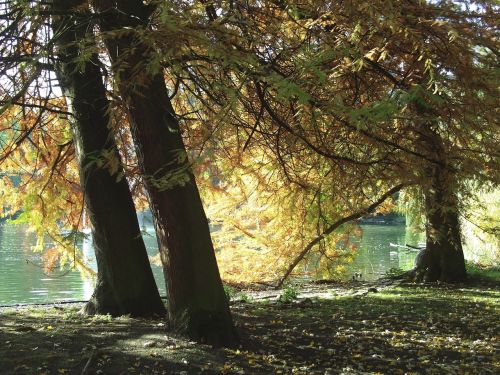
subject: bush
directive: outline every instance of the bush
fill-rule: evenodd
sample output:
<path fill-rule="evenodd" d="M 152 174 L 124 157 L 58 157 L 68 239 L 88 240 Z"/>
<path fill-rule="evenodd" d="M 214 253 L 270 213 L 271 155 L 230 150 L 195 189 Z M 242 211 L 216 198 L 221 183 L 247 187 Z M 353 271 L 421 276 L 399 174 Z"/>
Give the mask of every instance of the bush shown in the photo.
<path fill-rule="evenodd" d="M 250 301 L 250 296 L 244 292 L 237 292 L 235 288 L 231 287 L 230 285 L 224 284 L 224 290 L 227 300 L 231 302 L 242 302 L 246 303 Z"/>
<path fill-rule="evenodd" d="M 297 299 L 298 294 L 298 290 L 297 287 L 291 284 L 285 284 L 283 288 L 282 294 L 279 296 L 278 301 L 280 303 L 289 303 Z"/>
<path fill-rule="evenodd" d="M 237 298 L 240 302 L 246 303 L 250 302 L 250 296 L 243 292 L 239 292 L 241 293 L 238 293 Z"/>

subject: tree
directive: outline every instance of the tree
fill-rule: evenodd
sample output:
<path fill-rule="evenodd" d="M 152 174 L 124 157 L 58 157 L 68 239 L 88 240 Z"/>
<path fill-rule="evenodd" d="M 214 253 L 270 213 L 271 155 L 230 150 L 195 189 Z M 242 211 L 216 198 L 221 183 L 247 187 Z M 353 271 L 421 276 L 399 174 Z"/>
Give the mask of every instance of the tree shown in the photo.
<path fill-rule="evenodd" d="M 98 57 L 95 52 L 82 62 L 80 56 L 85 53 L 85 48 L 92 47 L 93 39 L 90 24 L 90 13 L 78 9 L 86 2 L 79 0 L 75 0 L 69 5 L 67 1 L 55 0 L 51 9 L 54 13 L 52 25 L 57 55 L 56 72 L 67 100 L 71 101 L 71 107 L 75 117 L 72 126 L 79 156 L 80 172 L 80 179 L 92 228 L 92 235 L 98 267 L 98 280 L 93 296 L 84 309 L 89 314 L 101 314 L 143 316 L 163 315 L 165 310 L 157 289 L 151 269 L 147 253 L 141 234 L 132 198 L 121 164 L 119 153 L 110 128 L 108 110 L 110 106 L 107 99 Z M 68 6 L 75 11 L 74 15 L 56 16 L 67 11 Z M 79 47 L 81 40 L 91 45 Z"/>
<path fill-rule="evenodd" d="M 13 4 L 12 10 L 19 12 L 15 20 L 19 23 L 24 13 L 34 11 L 29 21 L 35 32 L 16 36 L 25 48 L 24 53 L 32 52 L 40 39 L 52 33 L 42 26 L 47 14 L 52 15 L 53 38 L 44 47 L 58 77 L 70 108 L 71 126 L 78 157 L 81 188 L 84 192 L 86 208 L 89 215 L 98 266 L 97 286 L 91 299 L 85 307 L 86 313 L 119 315 L 128 314 L 135 316 L 159 316 L 164 314 L 165 310 L 154 281 L 145 246 L 141 238 L 134 205 L 123 171 L 113 133 L 109 127 L 108 103 L 96 52 L 88 56 L 84 53 L 88 45 L 93 43 L 89 13 L 82 10 L 83 1 L 73 1 L 67 8 L 69 3 L 55 0 L 48 9 L 43 6 L 28 10 L 23 4 Z M 42 205 L 42 211 L 33 217 L 40 219 L 40 224 L 52 218 L 52 213 L 46 213 L 54 208 L 44 203 L 44 192 L 51 183 L 51 176 L 65 173 L 59 162 L 66 162 L 62 150 L 70 145 L 70 140 L 59 151 L 50 166 L 51 170 L 47 181 L 37 193 L 37 199 Z M 37 118 L 27 131 L 18 138 L 17 147 L 24 141 L 36 147 L 35 141 L 41 116 Z M 23 59 L 14 54 L 8 57 L 19 64 L 18 68 L 21 73 L 31 68 L 23 66 Z M 27 91 L 14 94 L 23 101 L 29 109 L 30 103 L 24 97 Z M 22 215 L 29 215 L 31 211 L 40 207 L 35 205 Z M 52 54 L 51 45 L 56 47 L 56 58 Z M 29 63 L 37 67 L 36 58 Z M 16 151 L 11 148 L 4 157 Z M 44 141 L 39 147 L 51 145 Z M 14 22 L 10 29 L 20 26 Z M 14 104 L 12 99 L 6 104 L 10 106 Z M 38 234 L 43 238 L 45 230 Z M 50 223 L 46 228 L 53 229 Z"/>
<path fill-rule="evenodd" d="M 487 81 L 494 81 L 497 58 L 494 53 L 495 43 L 491 35 L 493 10 L 490 6 L 477 3 L 475 8 L 465 8 L 458 2 L 438 5 L 408 1 L 393 9 L 396 18 L 388 18 L 387 25 L 381 24 L 379 16 L 388 13 L 375 4 L 369 7 L 362 23 L 358 20 L 355 52 L 359 58 L 352 63 L 360 65 L 354 69 L 361 82 L 368 82 L 370 86 L 360 90 L 372 98 L 365 107 L 374 115 L 383 114 L 390 120 L 376 121 L 357 116 L 356 125 L 363 128 L 362 134 L 377 141 L 379 146 L 396 145 L 400 151 L 397 160 L 413 168 L 413 175 L 404 176 L 408 184 L 418 184 L 425 197 L 425 207 L 428 257 L 423 276 L 427 281 L 463 281 L 466 275 L 461 240 L 459 214 L 465 209 L 463 202 L 470 191 L 471 181 L 482 181 L 486 183 L 498 183 L 498 174 L 491 173 L 492 165 L 498 165 L 496 121 L 490 114 L 496 100 L 495 88 Z M 398 35 L 405 35 L 404 41 Z"/>
<path fill-rule="evenodd" d="M 215 10 L 221 16 L 215 21 L 201 9 L 191 10 L 188 5 L 160 10 L 169 22 L 154 24 L 155 47 L 164 51 L 161 62 L 169 69 L 167 79 L 175 94 L 174 103 L 184 126 L 190 150 L 202 159 L 196 168 L 203 183 L 211 218 L 217 220 L 218 231 L 214 235 L 218 245 L 218 256 L 227 265 L 225 277 L 272 281 L 283 276 L 290 263 L 302 250 L 309 240 L 324 233 L 335 222 L 371 205 L 380 191 L 399 184 L 396 178 L 385 185 L 377 183 L 375 170 L 383 170 L 384 155 L 368 145 L 353 144 L 347 131 L 330 127 L 328 138 L 313 138 L 326 129 L 331 119 L 326 117 L 301 115 L 308 113 L 307 100 L 297 101 L 297 95 L 304 94 L 298 85 L 283 78 L 296 48 L 283 51 L 277 41 L 281 36 L 268 36 L 265 27 L 283 25 L 282 20 L 272 20 L 273 12 L 267 7 L 251 7 L 247 15 L 244 3 Z M 352 257 L 349 236 L 357 227 L 344 225 L 334 236 L 322 237 L 312 258 L 318 257 L 326 268 L 325 277 L 333 274 L 338 263 Z M 263 58 L 268 52 L 281 57 L 276 66 Z M 165 40 L 177 40 L 175 48 L 169 47 Z M 347 244 L 341 251 L 335 243 L 341 241 Z M 188 12 L 188 21 L 183 17 Z"/>
<path fill-rule="evenodd" d="M 478 1 L 472 6 L 459 2 L 426 3 L 407 0 L 388 8 L 384 2 L 323 3 L 268 2 L 262 7 L 247 5 L 218 9 L 226 31 L 239 30 L 220 40 L 228 52 L 211 63 L 223 66 L 211 71 L 230 86 L 243 88 L 231 93 L 240 97 L 241 107 L 254 113 L 255 125 L 245 124 L 250 133 L 245 148 L 259 136 L 273 146 L 278 157 L 290 166 L 290 144 L 298 145 L 342 165 L 353 174 L 385 183 L 398 180 L 408 186 L 418 186 L 426 201 L 427 232 L 429 256 L 425 274 L 426 281 L 462 281 L 465 277 L 465 267 L 460 235 L 459 214 L 465 209 L 463 202 L 477 182 L 498 185 L 498 121 L 494 116 L 498 95 L 496 90 L 498 55 L 498 44 L 493 35 L 495 28 L 495 5 Z M 213 82 L 204 71 L 192 81 Z"/>
<path fill-rule="evenodd" d="M 136 0 L 130 1 L 94 1 L 94 5 L 99 12 L 99 24 L 113 64 L 116 85 L 128 112 L 140 166 L 154 219 L 167 287 L 169 319 L 173 328 L 186 333 L 193 339 L 215 345 L 233 345 L 237 343 L 237 337 L 220 277 L 208 225 L 196 183 L 182 138 L 177 118 L 169 98 L 162 70 L 154 65 L 158 60 L 155 50 L 145 42 L 152 8 Z"/>

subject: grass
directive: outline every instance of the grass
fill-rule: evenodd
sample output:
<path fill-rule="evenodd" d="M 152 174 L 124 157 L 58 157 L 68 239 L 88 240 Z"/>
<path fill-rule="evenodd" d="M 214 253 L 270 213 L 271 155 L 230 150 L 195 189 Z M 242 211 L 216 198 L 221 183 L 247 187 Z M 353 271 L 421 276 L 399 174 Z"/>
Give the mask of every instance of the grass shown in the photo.
<path fill-rule="evenodd" d="M 234 302 L 231 307 L 234 319 L 242 339 L 242 346 L 237 350 L 217 349 L 193 343 L 166 330 L 165 322 L 106 316 L 89 317 L 78 314 L 80 305 L 62 306 L 6 308 L 0 310 L 0 373 L 5 374 L 81 374 L 85 367 L 88 374 L 269 374 L 406 373 L 410 374 L 433 373 L 493 374 L 499 372 L 497 339 L 500 333 L 497 325 L 500 293 L 498 280 L 475 278 L 470 283 L 457 285 L 434 285 L 402 284 L 389 286 L 381 284 L 371 285 L 361 283 L 306 285 L 294 289 L 293 298 L 285 304 L 278 301 L 285 291 L 267 291 L 265 299 L 258 292 L 246 291 L 250 303 Z"/>
<path fill-rule="evenodd" d="M 500 280 L 500 266 L 485 266 L 477 264 L 471 262 L 467 262 L 466 267 L 468 276 L 472 279 L 483 279 L 487 280 L 496 281 Z"/>

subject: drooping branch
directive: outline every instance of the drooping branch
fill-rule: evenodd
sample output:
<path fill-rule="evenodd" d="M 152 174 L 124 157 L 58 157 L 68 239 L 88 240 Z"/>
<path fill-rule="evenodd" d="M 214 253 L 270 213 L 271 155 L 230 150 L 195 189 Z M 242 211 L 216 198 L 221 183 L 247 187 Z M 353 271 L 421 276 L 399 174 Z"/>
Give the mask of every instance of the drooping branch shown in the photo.
<path fill-rule="evenodd" d="M 41 109 L 41 110 L 56 114 L 63 115 L 69 117 L 74 115 L 72 113 L 65 110 L 59 109 L 56 107 L 50 107 L 46 105 L 37 104 L 31 103 L 24 103 L 17 101 L 13 101 L 9 99 L 10 100 L 0 100 L 0 105 L 8 105 L 17 106 L 23 108 L 30 108 Z"/>
<path fill-rule="evenodd" d="M 12 104 L 12 102 L 15 102 L 21 99 L 25 94 L 28 90 L 30 86 L 39 76 L 41 71 L 41 67 L 36 67 L 34 71 L 26 81 L 23 85 L 18 92 L 11 97 L 7 99 L 6 104 L 3 105 L 0 109 L 0 115 L 4 113 Z"/>
<path fill-rule="evenodd" d="M 367 214 L 371 213 L 388 198 L 406 186 L 404 184 L 400 184 L 385 192 L 379 199 L 366 208 L 343 218 L 338 220 L 327 228 L 323 233 L 319 235 L 309 242 L 307 246 L 299 253 L 290 265 L 276 286 L 277 289 L 280 288 L 296 267 L 315 245 L 316 245 L 339 227 L 344 224 L 360 218 Z"/>
<path fill-rule="evenodd" d="M 302 141 L 311 149 L 318 154 L 332 160 L 343 161 L 357 165 L 371 165 L 379 163 L 383 161 L 383 159 L 364 161 L 357 160 L 353 158 L 348 157 L 344 155 L 340 155 L 326 151 L 321 149 L 315 145 L 303 135 L 300 134 L 296 131 L 278 116 L 269 103 L 265 97 L 265 93 L 263 90 L 259 81 L 255 80 L 254 83 L 257 95 L 263 107 L 266 111 L 271 117 L 274 122 L 280 127 L 284 129 L 294 136 L 298 138 Z"/>

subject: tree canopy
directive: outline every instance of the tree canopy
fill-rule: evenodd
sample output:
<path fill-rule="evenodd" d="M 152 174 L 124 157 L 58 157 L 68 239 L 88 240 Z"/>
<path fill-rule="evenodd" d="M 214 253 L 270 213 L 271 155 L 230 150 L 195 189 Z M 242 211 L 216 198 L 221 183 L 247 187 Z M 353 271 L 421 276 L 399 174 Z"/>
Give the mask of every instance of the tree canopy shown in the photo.
<path fill-rule="evenodd" d="M 258 1 L 209 3 L 181 1 L 151 1 L 146 27 L 125 27 L 115 30 L 97 29 L 98 45 L 82 44 L 81 64 L 94 52 L 104 55 L 104 39 L 131 35 L 155 51 L 130 68 L 163 75 L 210 220 L 221 229 L 213 234 L 225 278 L 277 279 L 303 250 L 336 222 L 364 210 L 400 184 L 415 199 L 436 189 L 436 183 L 446 187 L 449 197 L 434 204 L 461 213 L 478 186 L 495 187 L 499 184 L 498 79 L 498 6 L 488 1 L 427 1 L 406 0 L 391 2 Z M 3 188 L 0 202 L 8 214 L 23 209 L 22 219 L 30 222 L 41 232 L 57 237 L 62 227 L 82 229 L 82 202 L 68 121 L 69 114 L 51 71 L 56 59 L 53 36 L 44 23 L 50 14 L 42 2 L 11 1 L 3 4 L 1 72 L 2 118 L 2 173 L 21 173 L 22 182 L 17 190 Z M 110 123 L 120 148 L 126 176 L 136 199 L 144 203 L 144 190 L 126 117 L 126 104 L 115 90 L 121 78 L 112 70 L 110 60 L 103 59 L 101 68 L 112 104 Z M 349 236 L 357 227 L 345 226 L 318 241 L 319 256 L 333 273 L 339 259 L 349 258 Z M 113 168 L 117 162 L 112 156 L 101 155 L 95 164 Z M 145 86 L 138 73 L 128 77 L 137 93 Z M 94 9 L 91 15 L 97 25 L 104 15 Z M 70 258 L 80 263 L 77 252 Z M 379 210 L 391 209 L 387 202 Z M 5 188 L 12 182 L 4 177 Z"/>

